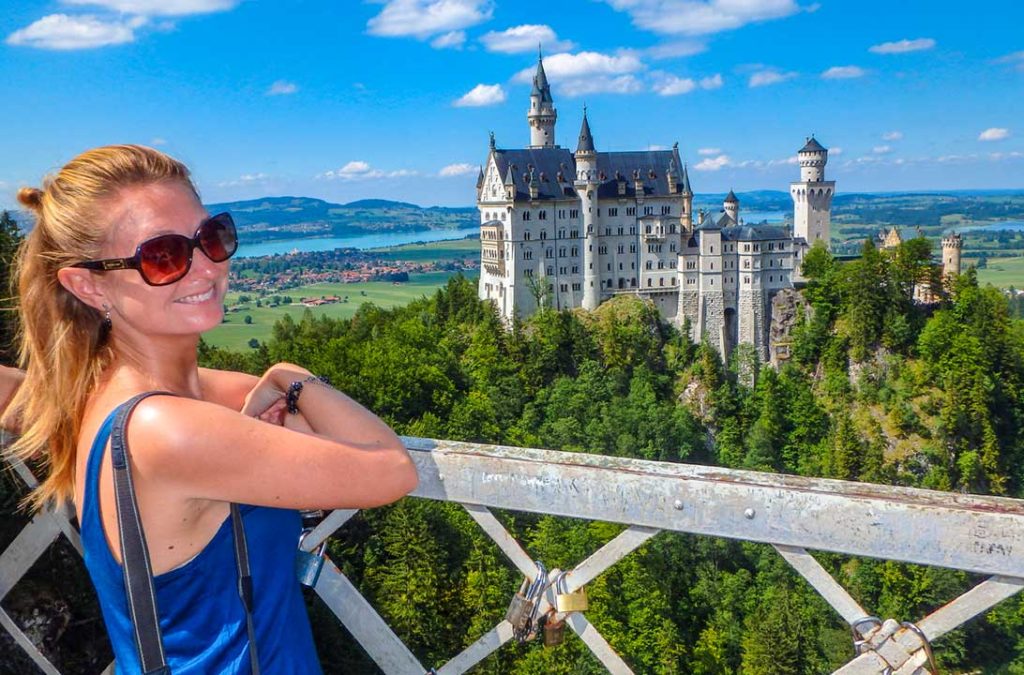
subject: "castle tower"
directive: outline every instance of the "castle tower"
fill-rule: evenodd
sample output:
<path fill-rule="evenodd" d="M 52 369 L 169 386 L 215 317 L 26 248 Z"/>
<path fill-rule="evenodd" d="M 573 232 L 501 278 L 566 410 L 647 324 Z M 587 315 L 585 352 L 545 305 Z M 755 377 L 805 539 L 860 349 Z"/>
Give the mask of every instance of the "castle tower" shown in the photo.
<path fill-rule="evenodd" d="M 812 136 L 807 139 L 806 145 L 797 153 L 801 170 L 800 182 L 791 183 L 790 190 L 794 205 L 794 237 L 802 238 L 810 245 L 819 240 L 823 241 L 827 248 L 830 244 L 830 225 L 831 203 L 835 190 L 835 181 L 825 181 L 825 167 L 827 163 L 827 150 Z"/>
<path fill-rule="evenodd" d="M 537 70 L 533 80 L 533 85 L 530 97 L 530 108 L 527 115 L 530 128 L 530 148 L 546 148 L 555 147 L 555 125 L 557 118 L 557 112 L 554 107 L 550 87 L 543 66 L 542 56 L 538 54 Z"/>
<path fill-rule="evenodd" d="M 944 283 L 948 283 L 952 279 L 961 272 L 961 264 L 962 236 L 955 232 L 943 237 L 941 242 L 943 255 L 943 263 L 942 274 Z"/>
<path fill-rule="evenodd" d="M 734 223 L 738 224 L 739 222 L 738 214 L 739 210 L 739 201 L 734 192 L 730 190 L 723 203 L 723 208 L 726 214 L 731 218 Z"/>
<path fill-rule="evenodd" d="M 583 300 L 582 305 L 587 311 L 596 309 L 600 301 L 601 284 L 600 277 L 600 260 L 598 248 L 597 233 L 594 218 L 599 183 L 597 165 L 597 155 L 585 108 L 575 158 L 577 175 L 574 185 L 581 201 L 581 213 L 583 220 L 584 244 L 583 248 L 584 266 Z"/>

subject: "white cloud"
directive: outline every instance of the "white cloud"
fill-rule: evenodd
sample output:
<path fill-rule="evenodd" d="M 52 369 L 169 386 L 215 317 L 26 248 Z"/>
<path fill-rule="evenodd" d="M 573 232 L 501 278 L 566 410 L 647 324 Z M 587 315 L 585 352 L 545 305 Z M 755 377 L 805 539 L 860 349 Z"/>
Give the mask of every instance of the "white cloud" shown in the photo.
<path fill-rule="evenodd" d="M 703 78 L 699 82 L 699 84 L 702 89 L 709 90 L 720 88 L 723 86 L 724 82 L 721 74 L 715 74 L 715 75 Z"/>
<path fill-rule="evenodd" d="M 1009 64 L 1014 66 L 1019 71 L 1024 72 L 1024 51 L 1018 51 L 1004 56 L 997 59 L 993 62 L 1000 64 Z"/>
<path fill-rule="evenodd" d="M 646 52 L 650 57 L 657 60 L 686 57 L 702 53 L 707 50 L 707 46 L 701 42 L 685 40 L 656 45 L 647 49 Z"/>
<path fill-rule="evenodd" d="M 645 88 L 642 82 L 633 75 L 623 75 L 618 77 L 606 76 L 595 76 L 568 80 L 561 85 L 561 92 L 567 96 L 574 97 L 597 93 L 627 94 L 641 92 Z"/>
<path fill-rule="evenodd" d="M 798 73 L 792 72 L 782 72 L 772 69 L 767 69 L 752 73 L 748 81 L 748 86 L 752 88 L 777 84 L 796 77 Z"/>
<path fill-rule="evenodd" d="M 911 40 L 905 39 L 897 41 L 883 43 L 869 47 L 869 52 L 880 54 L 895 54 L 926 50 L 931 49 L 936 45 L 936 40 L 929 38 L 920 38 Z"/>
<path fill-rule="evenodd" d="M 133 42 L 135 38 L 134 30 L 144 24 L 146 19 L 134 19 L 126 21 L 107 20 L 91 15 L 70 16 L 65 14 L 52 14 L 43 17 L 26 27 L 13 32 L 6 40 L 6 44 L 56 50 L 71 50 L 95 48 Z"/>
<path fill-rule="evenodd" d="M 480 23 L 490 19 L 493 11 L 492 3 L 488 0 L 386 0 L 380 13 L 368 21 L 367 26 L 369 34 L 386 37 L 396 37 L 409 36 L 424 39 L 437 34 L 460 30 Z"/>
<path fill-rule="evenodd" d="M 849 79 L 862 77 L 866 74 L 865 70 L 857 66 L 849 65 L 851 66 L 835 66 L 829 68 L 820 75 L 824 79 Z"/>
<path fill-rule="evenodd" d="M 672 75 L 662 75 L 654 85 L 653 90 L 661 96 L 670 96 L 690 93 L 699 86 L 692 78 L 682 78 Z"/>
<path fill-rule="evenodd" d="M 153 146 L 162 146 L 167 144 L 167 140 L 161 137 L 156 137 L 150 140 L 150 144 Z"/>
<path fill-rule="evenodd" d="M 327 171 L 316 176 L 317 179 L 352 181 L 402 177 L 419 175 L 417 171 L 406 169 L 387 171 L 372 168 L 369 163 L 361 160 L 352 160 L 339 169 Z"/>
<path fill-rule="evenodd" d="M 717 171 L 727 166 L 731 165 L 731 159 L 725 154 L 714 157 L 707 157 L 694 166 L 694 169 L 700 171 Z"/>
<path fill-rule="evenodd" d="M 431 46 L 436 49 L 453 48 L 458 49 L 462 47 L 466 40 L 466 33 L 463 31 L 453 31 L 443 34 L 431 41 Z"/>
<path fill-rule="evenodd" d="M 1010 133 L 1007 128 L 989 128 L 980 133 L 978 140 L 981 141 L 996 141 L 1005 139 L 1009 137 Z"/>
<path fill-rule="evenodd" d="M 843 148 L 839 147 L 834 147 L 828 150 L 829 155 L 834 157 L 843 154 Z"/>
<path fill-rule="evenodd" d="M 241 0 L 60 0 L 63 4 L 75 6 L 89 6 L 101 8 L 125 14 L 153 16 L 182 16 L 209 13 L 230 10 L 239 4 Z"/>
<path fill-rule="evenodd" d="M 251 173 L 243 174 L 236 179 L 224 181 L 217 183 L 217 187 L 237 187 L 245 185 L 262 184 L 270 177 L 266 174 L 261 172 Z"/>
<path fill-rule="evenodd" d="M 657 144 L 650 144 L 647 148 L 648 151 L 663 151 L 668 149 L 668 147 L 663 145 Z"/>
<path fill-rule="evenodd" d="M 471 174 L 478 171 L 478 167 L 475 165 L 467 163 L 455 163 L 443 167 L 439 172 L 439 176 L 444 177 L 462 176 L 463 175 Z"/>
<path fill-rule="evenodd" d="M 1024 158 L 1024 152 L 1016 151 L 1011 151 L 1005 153 L 997 152 L 989 154 L 989 159 L 996 161 L 1000 161 L 1006 159 L 1013 159 Z"/>
<path fill-rule="evenodd" d="M 873 147 L 872 152 L 877 155 L 880 154 L 889 154 L 892 150 L 891 146 L 887 145 L 882 145 Z"/>
<path fill-rule="evenodd" d="M 882 134 L 881 138 L 885 141 L 895 141 L 903 139 L 903 133 L 897 130 L 893 130 Z"/>
<path fill-rule="evenodd" d="M 702 148 L 697 151 L 699 155 L 704 156 L 717 155 L 722 153 L 721 149 L 717 148 Z"/>
<path fill-rule="evenodd" d="M 799 12 L 800 8 L 794 0 L 604 0 L 616 10 L 628 12 L 637 27 L 661 34 L 696 35 L 710 34 L 739 28 L 750 23 L 786 17 Z"/>
<path fill-rule="evenodd" d="M 559 53 L 544 58 L 544 67 L 549 79 L 566 95 L 573 96 L 595 93 L 634 93 L 644 90 L 645 86 L 633 73 L 643 70 L 644 65 L 635 51 L 622 51 L 614 55 L 585 51 L 576 53 Z M 513 77 L 514 81 L 526 83 L 531 82 L 536 69 L 531 66 L 520 71 Z"/>
<path fill-rule="evenodd" d="M 504 102 L 507 97 L 505 92 L 500 84 L 489 85 L 485 84 L 478 84 L 478 85 L 458 99 L 452 104 L 456 107 L 476 107 L 494 105 Z"/>
<path fill-rule="evenodd" d="M 288 95 L 298 92 L 298 86 L 294 83 L 283 80 L 277 80 L 270 86 L 266 92 L 267 96 Z"/>
<path fill-rule="evenodd" d="M 553 82 L 600 75 L 619 75 L 637 72 L 643 69 L 643 64 L 635 52 L 623 52 L 617 55 L 609 55 L 596 52 L 583 51 L 576 53 L 558 53 L 544 58 L 544 68 L 549 79 Z M 513 79 L 519 82 L 530 83 L 536 71 L 536 67 L 529 67 L 518 72 Z"/>
<path fill-rule="evenodd" d="M 536 50 L 539 46 L 550 52 L 566 51 L 573 48 L 573 43 L 566 40 L 559 40 L 554 30 L 549 25 L 526 24 L 512 27 L 502 31 L 492 31 L 483 35 L 480 39 L 488 51 L 509 54 L 530 52 Z"/>

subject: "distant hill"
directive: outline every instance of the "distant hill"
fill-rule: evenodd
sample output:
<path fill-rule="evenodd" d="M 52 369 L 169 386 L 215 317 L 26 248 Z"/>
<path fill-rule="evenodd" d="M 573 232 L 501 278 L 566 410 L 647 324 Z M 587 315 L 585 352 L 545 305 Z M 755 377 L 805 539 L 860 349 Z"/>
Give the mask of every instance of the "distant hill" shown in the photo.
<path fill-rule="evenodd" d="M 344 204 L 337 204 L 314 198 L 284 196 L 206 205 L 211 212 L 230 211 L 234 217 L 242 239 L 247 242 L 273 239 L 326 236 L 356 236 L 369 233 L 423 231 L 438 229 L 456 229 L 474 226 L 478 221 L 477 209 L 472 208 L 423 207 L 409 203 L 377 199 L 360 200 Z"/>

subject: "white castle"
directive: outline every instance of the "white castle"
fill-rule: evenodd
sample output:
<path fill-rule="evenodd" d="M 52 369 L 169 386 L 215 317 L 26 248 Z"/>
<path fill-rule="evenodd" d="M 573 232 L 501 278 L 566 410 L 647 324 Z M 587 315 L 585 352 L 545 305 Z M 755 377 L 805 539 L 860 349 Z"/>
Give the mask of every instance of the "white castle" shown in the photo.
<path fill-rule="evenodd" d="M 768 224 L 744 224 L 736 197 L 731 190 L 718 214 L 692 214 L 693 195 L 686 166 L 681 163 L 677 144 L 664 151 L 597 152 L 585 109 L 575 153 L 554 144 L 557 115 L 544 69 L 539 59 L 529 100 L 530 147 L 516 150 L 497 149 L 492 133 L 488 158 L 477 180 L 477 203 L 481 219 L 481 255 L 480 298 L 492 301 L 506 321 L 529 316 L 541 305 L 562 309 L 581 307 L 591 310 L 616 295 L 629 294 L 652 300 L 666 319 L 688 329 L 694 340 L 708 339 L 725 356 L 739 343 L 753 344 L 762 360 L 767 360 L 773 295 L 792 286 L 804 253 L 817 239 L 829 244 L 831 202 L 836 183 L 824 179 L 828 151 L 812 137 L 798 153 L 801 177 L 789 187 L 794 203 L 794 229 Z"/>

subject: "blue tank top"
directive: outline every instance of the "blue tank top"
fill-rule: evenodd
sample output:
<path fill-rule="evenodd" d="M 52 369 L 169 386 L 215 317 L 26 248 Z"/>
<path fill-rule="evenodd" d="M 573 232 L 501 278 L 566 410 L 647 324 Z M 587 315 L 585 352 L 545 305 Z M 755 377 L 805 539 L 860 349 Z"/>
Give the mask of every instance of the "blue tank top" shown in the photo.
<path fill-rule="evenodd" d="M 237 589 L 237 574 L 230 516 L 200 553 L 184 565 L 153 577 L 166 658 L 173 675 L 196 675 L 212 673 L 250 673 L 249 646 L 244 610 Z M 247 538 L 254 592 L 254 623 L 262 673 L 321 674 L 301 589 L 293 571 L 301 519 L 296 511 L 244 505 L 240 508 Z M 85 564 L 94 584 L 115 657 L 117 673 L 141 673 L 121 567 L 109 549 L 102 526 L 98 497 L 100 466 L 112 428 L 114 412 L 110 413 L 99 429 L 89 454 L 84 490 L 81 530 Z"/>

